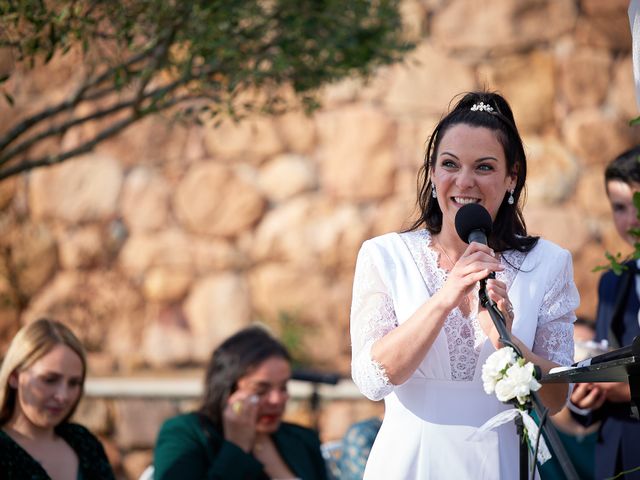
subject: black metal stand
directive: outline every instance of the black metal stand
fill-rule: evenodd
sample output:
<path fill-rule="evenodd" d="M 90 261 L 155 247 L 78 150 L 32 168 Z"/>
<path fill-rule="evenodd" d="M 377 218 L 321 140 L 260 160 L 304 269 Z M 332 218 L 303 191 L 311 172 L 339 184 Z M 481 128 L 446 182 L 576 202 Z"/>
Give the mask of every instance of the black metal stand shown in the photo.
<path fill-rule="evenodd" d="M 315 430 L 319 432 L 319 412 L 320 402 L 319 385 L 322 384 L 336 385 L 340 379 L 340 374 L 332 372 L 322 372 L 314 370 L 301 368 L 295 368 L 292 373 L 292 379 L 311 383 L 312 391 L 308 401 L 312 416 L 312 423 Z"/>
<path fill-rule="evenodd" d="M 595 382 L 628 382 L 630 386 L 631 399 L 630 404 L 630 415 L 634 418 L 640 420 L 640 336 L 637 336 L 630 345 L 599 355 L 573 365 L 572 367 L 548 374 L 542 377 L 541 382 L 546 383 L 572 383 Z"/>
<path fill-rule="evenodd" d="M 522 353 L 518 347 L 513 343 L 510 333 L 506 327 L 506 323 L 496 304 L 490 299 L 486 293 L 486 280 L 480 281 L 480 289 L 479 296 L 481 304 L 488 312 L 499 335 L 500 340 L 503 345 L 512 347 L 519 357 L 523 357 Z M 540 425 L 540 429 L 544 434 L 546 440 L 549 444 L 565 475 L 568 480 L 580 480 L 557 434 L 553 429 L 548 427 L 545 422 L 541 421 Z M 520 441 L 520 480 L 526 480 L 529 478 L 529 451 L 524 427 L 520 416 L 515 420 Z M 536 392 L 530 392 L 532 407 L 539 419 L 546 419 L 546 410 L 539 398 Z M 539 367 L 536 366 L 537 378 L 541 377 Z M 534 465 L 537 458 L 533 458 Z"/>

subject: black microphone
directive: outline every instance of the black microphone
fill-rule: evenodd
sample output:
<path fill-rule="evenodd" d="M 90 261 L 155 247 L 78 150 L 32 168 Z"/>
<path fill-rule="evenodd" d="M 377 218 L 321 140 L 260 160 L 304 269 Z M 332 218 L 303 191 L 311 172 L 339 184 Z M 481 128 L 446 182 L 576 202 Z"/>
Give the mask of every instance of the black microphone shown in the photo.
<path fill-rule="evenodd" d="M 461 207 L 456 214 L 455 221 L 455 228 L 460 238 L 466 243 L 476 242 L 484 245 L 488 245 L 488 237 L 492 230 L 493 223 L 490 214 L 484 207 L 479 204 L 471 203 Z M 485 290 L 486 284 L 486 279 L 480 280 L 480 289 L 479 293 L 481 305 L 486 308 L 489 303 L 493 303 L 488 297 Z M 487 278 L 495 278 L 495 273 L 491 272 Z"/>
<path fill-rule="evenodd" d="M 486 245 L 488 244 L 487 239 L 491 232 L 493 223 L 490 214 L 481 204 L 472 203 L 462 206 L 458 211 L 455 218 L 455 228 L 460 238 L 466 243 L 476 242 Z"/>

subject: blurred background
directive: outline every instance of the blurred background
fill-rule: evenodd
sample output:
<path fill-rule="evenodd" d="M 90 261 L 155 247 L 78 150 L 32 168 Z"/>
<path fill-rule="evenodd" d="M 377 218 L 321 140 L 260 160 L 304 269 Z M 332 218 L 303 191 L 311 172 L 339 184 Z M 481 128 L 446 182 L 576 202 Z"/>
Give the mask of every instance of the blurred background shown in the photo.
<path fill-rule="evenodd" d="M 170 110 L 150 115 L 85 153 L 53 167 L 41 167 L 0 180 L 0 352 L 20 326 L 46 313 L 72 326 L 89 350 L 90 378 L 151 378 L 201 381 L 201 369 L 213 348 L 228 335 L 251 322 L 265 323 L 287 344 L 299 366 L 350 376 L 349 312 L 355 255 L 364 239 L 408 226 L 415 213 L 416 177 L 429 133 L 456 94 L 482 88 L 500 91 L 510 101 L 528 153 L 528 186 L 525 216 L 529 232 L 553 240 L 573 253 L 575 278 L 582 300 L 578 314 L 588 319 L 595 315 L 597 276 L 593 268 L 607 263 L 603 252 L 624 251 L 611 222 L 603 181 L 604 166 L 619 153 L 640 141 L 640 131 L 628 122 L 638 116 L 631 63 L 631 39 L 626 0 L 404 0 L 400 2 L 401 38 L 415 46 L 399 62 L 377 66 L 367 80 L 355 75 L 321 85 L 317 98 L 321 107 L 308 114 L 297 107 L 281 115 L 246 114 L 239 123 L 223 115 L 211 121 L 179 121 Z M 86 397 L 78 418 L 104 438 L 112 459 L 124 478 L 135 478 L 150 460 L 150 450 L 161 420 L 192 405 L 197 393 L 177 390 L 151 399 L 129 394 L 114 387 Z M 82 52 L 74 50 L 28 69 L 7 47 L 0 50 L 0 75 L 10 75 L 3 88 L 12 99 L 0 105 L 0 134 L 9 130 L 17 119 L 71 95 L 83 68 Z M 324 441 L 339 438 L 351 422 L 382 412 L 382 406 L 367 401 L 343 384 L 345 394 L 323 399 L 317 417 Z M 92 126 L 49 137 L 34 149 L 66 149 L 91 136 Z M 307 423 L 316 421 L 304 390 L 293 403 L 289 418 Z"/>

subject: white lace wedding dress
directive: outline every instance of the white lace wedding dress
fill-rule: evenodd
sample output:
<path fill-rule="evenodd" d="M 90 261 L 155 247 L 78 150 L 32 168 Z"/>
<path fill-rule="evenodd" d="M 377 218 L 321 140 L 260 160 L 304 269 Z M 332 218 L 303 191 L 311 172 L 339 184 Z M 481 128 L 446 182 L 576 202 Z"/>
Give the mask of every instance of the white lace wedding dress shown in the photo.
<path fill-rule="evenodd" d="M 449 314 L 440 333 L 422 362 L 410 379 L 401 385 L 391 385 L 383 367 L 372 360 L 370 352 L 373 343 L 411 316 L 445 282 L 447 273 L 438 266 L 438 254 L 431 246 L 431 235 L 425 230 L 399 234 L 391 233 L 366 241 L 359 252 L 355 273 L 351 315 L 352 375 L 361 392 L 372 400 L 385 399 L 385 417 L 367 463 L 364 479 L 518 479 L 518 440 L 513 422 L 468 439 L 485 421 L 509 407 L 483 391 L 481 377 L 482 364 L 494 349 L 479 325 L 475 307 L 467 318 L 457 307 Z M 515 314 L 512 332 L 535 353 L 562 365 L 571 365 L 573 356 L 573 324 L 580 297 L 574 284 L 570 253 L 541 238 L 531 252 L 504 251 L 501 262 L 506 268 L 496 276 L 506 283 Z"/>

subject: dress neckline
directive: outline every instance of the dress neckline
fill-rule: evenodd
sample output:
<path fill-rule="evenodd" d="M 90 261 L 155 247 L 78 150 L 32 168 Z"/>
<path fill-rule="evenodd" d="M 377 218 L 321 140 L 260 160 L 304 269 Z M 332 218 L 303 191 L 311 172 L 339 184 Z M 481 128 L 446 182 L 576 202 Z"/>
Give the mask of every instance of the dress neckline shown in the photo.
<path fill-rule="evenodd" d="M 478 295 L 479 285 L 477 285 L 472 293 L 474 299 L 467 316 L 457 305 L 448 315 L 443 326 L 448 348 L 451 373 L 453 380 L 469 381 L 474 379 L 477 362 L 483 347 L 488 338 L 479 323 Z M 431 233 L 425 229 L 399 234 L 409 250 L 423 279 L 430 296 L 442 288 L 448 277 L 448 272 L 440 266 L 439 261 L 440 253 L 434 248 Z M 526 254 L 512 250 L 501 252 L 500 261 L 505 270 L 496 273 L 496 278 L 506 283 L 508 290 L 513 283 Z"/>

